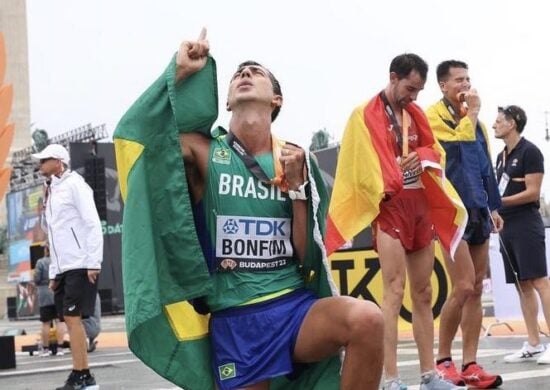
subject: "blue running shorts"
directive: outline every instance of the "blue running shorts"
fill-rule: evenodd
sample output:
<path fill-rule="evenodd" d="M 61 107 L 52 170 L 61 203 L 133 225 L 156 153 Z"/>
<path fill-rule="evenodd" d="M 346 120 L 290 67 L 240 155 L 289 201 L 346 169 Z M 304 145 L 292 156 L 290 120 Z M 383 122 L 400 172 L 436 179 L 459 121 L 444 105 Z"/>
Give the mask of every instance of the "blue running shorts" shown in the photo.
<path fill-rule="evenodd" d="M 271 300 L 254 304 L 231 308 L 213 313 L 209 323 L 210 328 L 212 355 L 212 365 L 219 389 L 226 390 L 244 387 L 266 380 L 293 372 L 296 368 L 292 359 L 294 348 L 302 322 L 310 308 L 317 300 L 316 296 L 310 291 L 303 289 L 299 289 Z"/>

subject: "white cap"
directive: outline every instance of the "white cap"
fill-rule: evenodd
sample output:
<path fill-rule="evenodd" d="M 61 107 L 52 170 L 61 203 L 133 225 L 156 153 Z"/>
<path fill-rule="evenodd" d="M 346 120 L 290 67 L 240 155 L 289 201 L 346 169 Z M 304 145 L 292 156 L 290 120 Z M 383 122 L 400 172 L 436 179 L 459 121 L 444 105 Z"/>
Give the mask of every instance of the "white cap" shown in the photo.
<path fill-rule="evenodd" d="M 32 157 L 39 160 L 43 159 L 52 158 L 60 160 L 60 161 L 68 166 L 70 159 L 68 151 L 61 145 L 57 144 L 51 144 L 38 153 L 32 154 Z"/>

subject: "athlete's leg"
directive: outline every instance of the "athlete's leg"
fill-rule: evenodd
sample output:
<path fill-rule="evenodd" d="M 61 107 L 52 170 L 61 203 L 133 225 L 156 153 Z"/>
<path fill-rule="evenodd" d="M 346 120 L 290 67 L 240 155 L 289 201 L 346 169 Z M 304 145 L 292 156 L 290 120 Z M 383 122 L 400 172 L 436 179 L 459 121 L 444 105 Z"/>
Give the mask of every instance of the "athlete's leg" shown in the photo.
<path fill-rule="evenodd" d="M 433 241 L 426 247 L 407 255 L 407 271 L 409 276 L 411 296 L 413 304 L 412 312 L 413 314 L 413 333 L 417 345 L 419 356 L 421 373 L 425 373 L 434 369 L 434 358 L 433 349 L 434 331 L 432 307 L 432 298 L 431 275 L 433 270 L 434 258 L 434 252 Z"/>
<path fill-rule="evenodd" d="M 452 342 L 456 334 L 462 318 L 462 310 L 466 301 L 473 293 L 475 277 L 475 273 L 467 242 L 461 239 L 456 251 L 454 260 L 452 260 L 449 254 L 443 250 L 446 264 L 446 268 L 451 280 L 452 288 L 451 293 L 444 303 L 441 311 L 439 329 L 439 338 L 438 359 L 442 359 L 451 357 Z"/>
<path fill-rule="evenodd" d="M 483 285 L 483 281 L 487 273 L 488 261 L 489 239 L 482 244 L 478 245 L 470 245 L 469 248 L 475 271 L 475 280 L 473 292 L 467 299 L 464 305 L 461 324 L 463 343 L 463 364 L 468 363 L 476 360 L 478 346 L 482 322 L 482 307 L 481 300 Z"/>
<path fill-rule="evenodd" d="M 383 358 L 383 318 L 380 310 L 374 303 L 346 296 L 322 298 L 314 303 L 308 312 L 300 328 L 294 351 L 294 359 L 298 362 L 315 362 L 337 353 L 342 347 L 346 348 L 340 387 L 342 389 L 378 389 L 381 377 Z"/>
<path fill-rule="evenodd" d="M 377 247 L 382 274 L 383 282 L 383 301 L 381 306 L 384 317 L 384 370 L 386 379 L 397 378 L 398 376 L 397 364 L 398 318 L 403 299 L 406 276 L 406 254 L 400 240 L 392 237 L 379 228 L 376 235 L 377 239 Z"/>

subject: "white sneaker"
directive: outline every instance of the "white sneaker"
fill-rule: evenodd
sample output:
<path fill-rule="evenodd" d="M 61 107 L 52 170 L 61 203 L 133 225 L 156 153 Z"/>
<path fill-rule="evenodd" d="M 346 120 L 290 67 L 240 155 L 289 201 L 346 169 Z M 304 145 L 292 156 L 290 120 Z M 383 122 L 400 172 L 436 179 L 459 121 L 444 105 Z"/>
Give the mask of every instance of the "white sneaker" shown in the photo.
<path fill-rule="evenodd" d="M 466 390 L 467 388 L 463 386 L 458 386 L 444 379 L 438 374 L 435 372 L 432 373 L 421 375 L 421 383 L 419 387 L 420 390 Z"/>
<path fill-rule="evenodd" d="M 64 356 L 65 354 L 64 348 L 58 346 L 56 356 Z"/>
<path fill-rule="evenodd" d="M 45 349 L 40 353 L 40 357 L 47 357 L 52 355 L 51 351 L 49 349 Z"/>
<path fill-rule="evenodd" d="M 550 364 L 550 349 L 547 345 L 545 352 L 543 352 L 541 356 L 537 359 L 537 364 Z"/>
<path fill-rule="evenodd" d="M 507 355 L 503 358 L 506 363 L 518 363 L 522 362 L 535 361 L 546 351 L 546 347 L 542 344 L 536 346 L 532 346 L 526 341 L 521 349 L 513 354 Z M 548 354 L 548 362 L 550 365 L 550 354 Z"/>
<path fill-rule="evenodd" d="M 407 390 L 407 386 L 398 378 L 393 378 L 395 379 L 386 380 L 383 385 L 382 389 L 385 390 Z"/>

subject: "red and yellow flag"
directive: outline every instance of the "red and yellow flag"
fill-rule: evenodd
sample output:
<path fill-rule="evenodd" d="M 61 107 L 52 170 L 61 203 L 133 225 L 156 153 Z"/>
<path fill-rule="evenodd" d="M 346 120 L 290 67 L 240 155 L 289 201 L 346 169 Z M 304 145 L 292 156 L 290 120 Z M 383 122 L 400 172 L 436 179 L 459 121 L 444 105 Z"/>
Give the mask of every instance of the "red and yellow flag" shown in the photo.
<path fill-rule="evenodd" d="M 328 254 L 332 253 L 369 225 L 379 213 L 379 203 L 387 196 L 392 196 L 403 190 L 403 179 L 402 172 L 395 156 L 391 138 L 388 133 L 389 122 L 381 98 L 378 96 L 367 103 L 356 108 L 348 121 L 340 147 L 334 185 L 330 202 L 325 241 Z M 426 191 L 432 219 L 436 232 L 443 247 L 453 255 L 462 236 L 467 222 L 467 213 L 456 191 L 446 178 L 440 162 L 440 154 L 426 117 L 421 108 L 411 102 L 406 108 L 418 130 L 419 145 L 415 150 L 420 158 L 423 169 L 421 179 Z"/>

